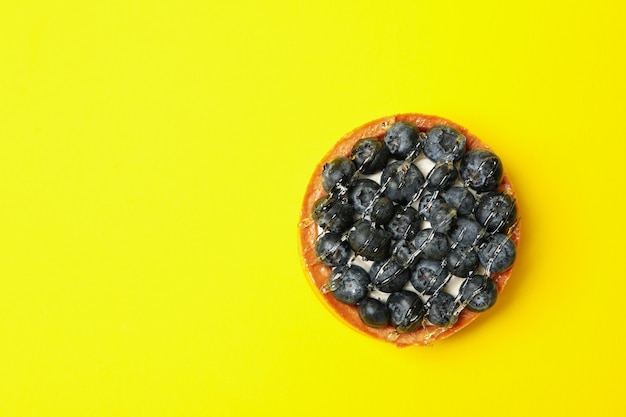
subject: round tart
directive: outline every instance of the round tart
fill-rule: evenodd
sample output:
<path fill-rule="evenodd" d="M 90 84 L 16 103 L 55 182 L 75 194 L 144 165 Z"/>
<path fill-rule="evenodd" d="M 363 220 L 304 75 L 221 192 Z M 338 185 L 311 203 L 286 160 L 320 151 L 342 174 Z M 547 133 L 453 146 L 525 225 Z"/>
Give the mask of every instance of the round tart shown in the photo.
<path fill-rule="evenodd" d="M 520 233 L 515 193 L 498 156 L 486 145 L 462 126 L 440 117 L 418 114 L 398 114 L 369 122 L 342 137 L 316 167 L 306 190 L 300 217 L 299 232 L 302 259 L 310 282 L 321 300 L 335 315 L 355 330 L 398 346 L 427 345 L 456 333 L 494 305 L 511 274 Z"/>

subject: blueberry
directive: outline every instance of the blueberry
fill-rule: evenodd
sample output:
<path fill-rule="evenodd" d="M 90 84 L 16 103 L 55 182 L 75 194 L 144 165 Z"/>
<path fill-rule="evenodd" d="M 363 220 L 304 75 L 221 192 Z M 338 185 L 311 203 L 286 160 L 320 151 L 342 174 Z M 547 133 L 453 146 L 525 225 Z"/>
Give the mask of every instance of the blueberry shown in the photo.
<path fill-rule="evenodd" d="M 431 213 L 437 207 L 446 202 L 437 194 L 427 193 L 423 195 L 418 204 L 418 213 L 422 219 L 429 221 Z"/>
<path fill-rule="evenodd" d="M 386 259 L 389 255 L 390 247 L 390 237 L 385 231 L 375 226 L 368 220 L 361 219 L 355 223 L 349 232 L 348 239 L 351 247 L 355 253 L 366 259 L 374 261 Z"/>
<path fill-rule="evenodd" d="M 314 221 L 322 228 L 329 231 L 340 233 L 348 230 L 354 221 L 354 209 L 349 205 L 345 199 L 335 198 L 329 195 L 319 199 L 313 204 L 311 216 Z"/>
<path fill-rule="evenodd" d="M 497 299 L 498 293 L 498 289 L 496 283 L 492 279 L 485 275 L 474 275 L 464 281 L 459 290 L 461 302 L 467 302 L 467 309 L 474 312 L 482 312 L 488 309 L 494 305 Z"/>
<path fill-rule="evenodd" d="M 460 163 L 459 171 L 462 178 L 469 187 L 479 192 L 492 191 L 496 189 L 502 180 L 503 176 L 503 169 L 501 161 L 493 152 L 483 149 L 476 149 L 468 152 L 464 155 Z"/>
<path fill-rule="evenodd" d="M 366 138 L 358 141 L 353 147 L 351 153 L 351 157 L 357 169 L 360 169 L 361 172 L 365 174 L 372 174 L 381 171 L 385 166 L 389 157 L 389 152 L 381 140 L 374 138 Z"/>
<path fill-rule="evenodd" d="M 476 201 L 473 193 L 467 187 L 453 186 L 441 194 L 446 203 L 457 210 L 457 214 L 461 216 L 468 216 L 473 212 Z"/>
<path fill-rule="evenodd" d="M 370 280 L 379 291 L 389 293 L 398 291 L 402 289 L 408 281 L 410 276 L 410 271 L 401 267 L 399 264 L 392 259 L 385 259 L 387 260 L 374 262 L 371 267 L 370 272 Z"/>
<path fill-rule="evenodd" d="M 431 160 L 435 162 L 444 161 L 458 161 L 462 156 L 465 151 L 466 144 L 466 140 L 465 136 L 455 129 L 448 126 L 439 125 L 431 128 L 426 134 L 426 139 L 424 145 L 424 154 Z"/>
<path fill-rule="evenodd" d="M 429 228 L 425 229 L 422 229 L 416 236 L 414 243 L 417 250 L 427 258 L 432 259 L 442 259 L 446 256 L 450 249 L 450 246 L 445 234 L 441 233 Z"/>
<path fill-rule="evenodd" d="M 356 169 L 352 161 L 344 156 L 338 156 L 333 158 L 324 164 L 321 176 L 323 189 L 330 193 L 339 187 L 339 185 L 343 186 L 347 186 L 355 173 Z"/>
<path fill-rule="evenodd" d="M 507 235 L 498 233 L 488 237 L 482 245 L 478 249 L 478 256 L 481 263 L 489 273 L 499 273 L 505 271 L 514 263 L 516 255 L 516 248 L 514 243 Z"/>
<path fill-rule="evenodd" d="M 370 215 L 371 221 L 379 225 L 385 225 L 392 219 L 396 212 L 396 207 L 392 201 L 388 197 L 384 196 L 380 196 L 375 202 L 371 210 Z"/>
<path fill-rule="evenodd" d="M 485 288 L 487 284 L 487 280 L 490 279 L 488 276 L 480 274 L 471 275 L 471 276 L 464 280 L 459 289 L 459 298 L 461 302 L 466 302 L 471 299 L 474 295 Z"/>
<path fill-rule="evenodd" d="M 353 265 L 334 268 L 329 279 L 328 286 L 333 296 L 339 301 L 343 303 L 353 305 L 364 299 L 367 295 L 369 291 L 369 274 L 361 266 Z"/>
<path fill-rule="evenodd" d="M 343 239 L 341 234 L 331 232 L 327 232 L 322 234 L 317 238 L 315 246 L 316 255 L 321 262 L 329 266 L 337 266 L 346 264 L 351 255 L 351 251 L 349 243 Z"/>
<path fill-rule="evenodd" d="M 458 315 L 455 314 L 459 304 L 452 295 L 445 292 L 441 292 L 428 300 L 428 309 L 426 316 L 429 322 L 436 326 L 443 327 L 447 327 L 452 325 L 458 320 Z"/>
<path fill-rule="evenodd" d="M 391 253 L 392 259 L 404 268 L 410 268 L 417 260 L 420 254 L 414 244 L 410 241 L 405 240 L 404 238 L 393 243 L 391 247 Z"/>
<path fill-rule="evenodd" d="M 431 191 L 438 190 L 445 190 L 451 187 L 455 182 L 458 176 L 458 173 L 452 161 L 446 160 L 442 160 L 435 165 L 428 174 L 426 179 L 427 183 L 427 189 Z"/>
<path fill-rule="evenodd" d="M 385 304 L 377 299 L 368 297 L 359 302 L 358 307 L 359 316 L 363 323 L 370 327 L 379 328 L 386 326 L 389 321 L 389 312 Z"/>
<path fill-rule="evenodd" d="M 412 201 L 424 184 L 425 180 L 422 174 L 414 164 L 400 161 L 396 161 L 391 163 L 384 168 L 381 178 L 381 182 L 385 187 L 385 194 L 393 201 L 400 204 L 406 204 Z"/>
<path fill-rule="evenodd" d="M 483 195 L 480 199 L 475 211 L 476 220 L 484 226 L 487 232 L 491 233 L 505 231 L 515 222 L 517 215 L 517 210 L 515 202 L 508 194 L 500 192 L 491 192 Z"/>
<path fill-rule="evenodd" d="M 438 232 L 444 233 L 448 233 L 454 224 L 456 220 L 456 210 L 451 207 L 446 203 L 442 203 L 435 208 L 433 208 L 430 214 L 429 221 L 431 225 L 431 228 Z"/>
<path fill-rule="evenodd" d="M 423 303 L 417 294 L 410 291 L 402 290 L 391 294 L 387 300 L 387 305 L 390 315 L 390 321 L 399 333 L 409 332 L 415 330 L 421 325 L 424 314 L 424 307 Z"/>
<path fill-rule="evenodd" d="M 425 295 L 432 295 L 439 288 L 445 284 L 448 276 L 448 272 L 443 266 L 441 261 L 428 259 L 420 259 L 416 264 L 411 273 L 410 280 L 413 287 L 419 292 Z"/>
<path fill-rule="evenodd" d="M 397 159 L 406 159 L 411 154 L 417 156 L 421 150 L 422 144 L 419 137 L 419 131 L 410 123 L 400 121 L 393 124 L 391 126 L 387 131 L 383 140 L 391 155 Z"/>
<path fill-rule="evenodd" d="M 466 217 L 457 217 L 455 224 L 451 229 L 449 236 L 450 240 L 453 244 L 453 246 L 468 247 L 476 245 L 480 243 L 480 238 L 482 231 L 482 226 L 476 221 Z"/>
<path fill-rule="evenodd" d="M 363 214 L 375 198 L 376 194 L 380 189 L 380 186 L 377 182 L 370 179 L 359 179 L 348 191 L 348 199 L 356 212 L 360 214 Z"/>
<path fill-rule="evenodd" d="M 410 207 L 402 208 L 398 207 L 396 213 L 387 224 L 385 228 L 390 234 L 392 238 L 397 240 L 404 239 L 410 240 L 414 239 L 420 228 L 421 222 L 416 209 L 409 206 Z"/>
<path fill-rule="evenodd" d="M 470 275 L 474 271 L 476 270 L 479 265 L 479 260 L 475 250 L 473 247 L 465 247 L 457 246 L 456 248 L 451 250 L 447 257 L 446 267 L 450 274 L 464 278 Z"/>

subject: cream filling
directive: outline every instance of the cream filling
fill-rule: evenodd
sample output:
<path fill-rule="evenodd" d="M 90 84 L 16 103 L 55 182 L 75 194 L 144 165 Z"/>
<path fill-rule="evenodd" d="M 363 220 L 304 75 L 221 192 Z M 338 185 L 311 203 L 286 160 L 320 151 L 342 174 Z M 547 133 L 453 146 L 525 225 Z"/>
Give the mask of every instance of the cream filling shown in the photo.
<path fill-rule="evenodd" d="M 467 278 L 462 278 L 457 276 L 451 275 L 442 290 L 456 298 L 458 297 L 460 291 L 460 287 Z M 421 153 L 413 163 L 423 175 L 425 179 L 436 164 Z M 360 266 L 369 273 L 371 266 L 374 262 L 365 259 L 359 255 L 355 255 L 348 263 Z M 376 289 L 371 289 L 368 296 L 379 300 L 385 303 L 390 294 Z M 417 294 L 425 305 L 431 296 L 419 293 L 412 285 L 409 279 L 403 289 Z M 362 178 L 367 178 L 375 181 L 379 184 L 381 184 L 382 171 L 378 173 L 369 175 L 362 175 Z M 473 274 L 485 274 L 486 270 L 481 264 Z M 422 221 L 421 229 L 428 228 L 431 226 L 429 221 Z M 458 178 L 455 185 L 464 186 L 462 179 Z M 411 205 L 417 210 L 421 198 Z M 318 227 L 318 235 L 322 233 L 322 229 Z M 476 192 L 470 190 L 476 197 Z"/>

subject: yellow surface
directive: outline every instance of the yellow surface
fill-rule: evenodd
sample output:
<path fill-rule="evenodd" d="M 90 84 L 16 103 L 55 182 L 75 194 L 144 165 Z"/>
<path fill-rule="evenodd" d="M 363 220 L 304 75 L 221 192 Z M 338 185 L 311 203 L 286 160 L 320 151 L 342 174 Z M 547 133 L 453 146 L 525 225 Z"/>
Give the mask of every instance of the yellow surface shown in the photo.
<path fill-rule="evenodd" d="M 1 2 L 0 21 L 0 416 L 463 415 L 625 415 L 624 297 L 626 293 L 624 208 L 619 198 L 623 187 L 626 11 L 621 1 L 570 2 L 533 0 L 522 2 L 382 1 L 352 2 L 126 1 Z M 303 192 L 316 163 L 342 134 L 371 119 L 399 112 L 421 112 L 442 115 L 468 127 L 498 152 L 518 191 L 523 230 L 516 271 L 496 306 L 463 332 L 430 348 L 398 349 L 357 334 L 336 320 L 316 299 L 305 279 L 297 253 L 296 227 Z"/>

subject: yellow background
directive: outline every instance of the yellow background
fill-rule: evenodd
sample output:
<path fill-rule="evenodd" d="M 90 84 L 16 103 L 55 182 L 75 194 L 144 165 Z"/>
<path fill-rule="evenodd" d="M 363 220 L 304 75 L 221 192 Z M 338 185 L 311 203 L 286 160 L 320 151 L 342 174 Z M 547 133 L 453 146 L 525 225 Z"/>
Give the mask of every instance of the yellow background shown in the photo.
<path fill-rule="evenodd" d="M 385 1 L 348 2 L 124 1 L 1 2 L 0 11 L 0 416 L 463 415 L 625 415 L 624 297 L 626 293 L 624 205 L 621 197 L 625 148 L 625 9 L 621 1 L 576 2 L 533 0 L 523 2 Z M 496 306 L 463 332 L 432 347 L 401 349 L 363 337 L 336 320 L 314 296 L 300 266 L 296 234 L 301 199 L 314 166 L 341 135 L 369 120 L 398 112 L 420 112 L 445 116 L 469 128 L 497 151 L 518 191 L 523 231 L 514 275 Z"/>

